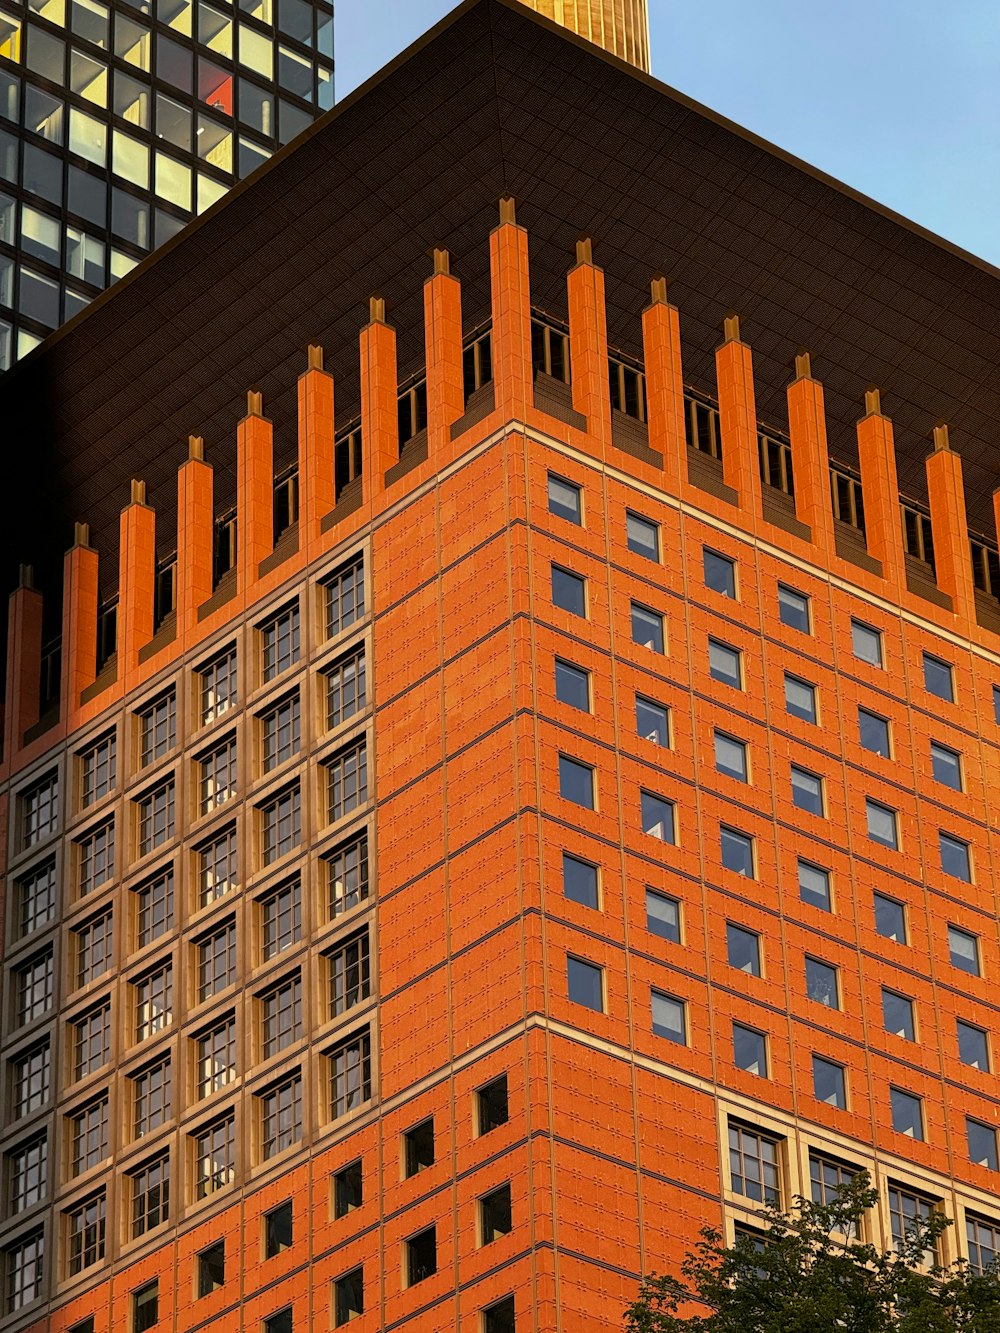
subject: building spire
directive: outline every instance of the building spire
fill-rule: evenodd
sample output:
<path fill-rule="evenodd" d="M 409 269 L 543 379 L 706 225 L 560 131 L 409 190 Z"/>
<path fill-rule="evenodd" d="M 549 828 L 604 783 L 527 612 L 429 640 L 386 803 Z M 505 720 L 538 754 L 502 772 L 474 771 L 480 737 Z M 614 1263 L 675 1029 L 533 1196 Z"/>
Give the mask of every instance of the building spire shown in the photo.
<path fill-rule="evenodd" d="M 647 0 L 521 0 L 531 9 L 595 43 L 615 55 L 647 72 L 650 68 Z"/>

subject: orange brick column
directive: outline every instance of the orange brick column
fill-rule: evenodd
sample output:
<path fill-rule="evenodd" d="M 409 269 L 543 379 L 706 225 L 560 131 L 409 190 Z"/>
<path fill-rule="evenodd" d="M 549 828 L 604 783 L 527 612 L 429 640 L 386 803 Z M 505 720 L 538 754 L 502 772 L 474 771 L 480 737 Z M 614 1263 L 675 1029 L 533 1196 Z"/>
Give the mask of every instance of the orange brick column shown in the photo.
<path fill-rule="evenodd" d="M 439 462 L 451 439 L 451 427 L 463 414 L 465 405 L 463 370 L 461 284 L 450 273 L 450 258 L 446 250 L 434 250 L 434 275 L 424 283 L 425 340 L 426 354 L 428 459 Z"/>
<path fill-rule="evenodd" d="M 204 461 L 204 447 L 202 438 L 191 436 L 189 440 L 189 458 L 178 471 L 177 567 L 176 610 L 178 639 L 182 639 L 196 627 L 198 608 L 211 596 L 213 581 L 213 550 L 214 528 L 212 468 Z"/>
<path fill-rule="evenodd" d="M 593 263 L 591 240 L 585 239 L 577 242 L 575 267 L 570 271 L 567 281 L 573 407 L 587 418 L 588 434 L 595 438 L 602 458 L 607 456 L 611 442 L 611 410 L 609 384 L 604 272 Z"/>
<path fill-rule="evenodd" d="M 754 521 L 762 515 L 762 504 L 755 403 L 750 348 L 741 341 L 738 316 L 731 316 L 725 320 L 723 345 L 716 352 L 717 377 L 724 480 L 737 493 L 740 506 Z"/>
<path fill-rule="evenodd" d="M 272 423 L 263 416 L 262 394 L 251 391 L 247 397 L 247 416 L 239 423 L 237 435 L 237 505 L 238 589 L 245 597 L 257 580 L 259 563 L 273 550 L 274 515 L 273 446 Z"/>
<path fill-rule="evenodd" d="M 496 406 L 501 409 L 505 418 L 524 420 L 528 408 L 533 402 L 532 377 L 530 299 L 527 232 L 516 224 L 514 200 L 507 198 L 500 201 L 500 226 L 493 231 L 490 238 L 492 302 L 492 336 L 493 368 Z"/>
<path fill-rule="evenodd" d="M 395 330 L 385 322 L 385 301 L 373 296 L 370 302 L 370 321 L 360 334 L 360 373 L 364 484 L 366 500 L 371 501 L 385 491 L 385 472 L 399 460 L 398 397 L 396 342 Z"/>
<path fill-rule="evenodd" d="M 663 486 L 669 495 L 680 496 L 680 486 L 688 480 L 680 331 L 678 309 L 668 303 L 666 278 L 656 277 L 651 283 L 651 302 L 643 313 L 643 329 L 649 447 L 663 455 Z"/>
<path fill-rule="evenodd" d="M 10 595 L 9 606 L 4 735 L 6 757 L 10 758 L 20 750 L 25 731 L 39 721 L 42 633 L 42 596 L 33 586 L 33 572 L 30 566 L 21 565 L 19 587 Z"/>
<path fill-rule="evenodd" d="M 821 553 L 821 563 L 825 566 L 835 544 L 823 386 L 812 377 L 810 355 L 802 353 L 795 358 L 796 378 L 787 389 L 788 414 L 795 488 L 795 505 L 798 519 L 810 528 L 813 543 Z"/>
<path fill-rule="evenodd" d="M 130 677 L 137 671 L 139 650 L 152 638 L 154 630 L 155 578 L 155 511 L 146 504 L 146 487 L 143 481 L 133 480 L 131 484 L 131 503 L 121 512 L 118 623 L 118 681 L 131 688 Z"/>
<path fill-rule="evenodd" d="M 934 429 L 934 452 L 925 460 L 935 559 L 936 578 L 939 588 L 952 599 L 953 609 L 960 622 L 960 631 L 972 636 L 976 624 L 975 595 L 970 552 L 961 458 L 950 449 L 948 426 L 941 424 Z"/>
<path fill-rule="evenodd" d="M 97 552 L 89 547 L 89 526 L 82 523 L 76 523 L 74 545 L 64 556 L 60 719 L 71 719 L 79 706 L 81 693 L 96 679 L 98 606 L 99 598 Z"/>
<path fill-rule="evenodd" d="M 310 552 L 319 540 L 322 520 L 335 506 L 334 457 L 334 379 L 323 367 L 323 348 L 312 344 L 308 350 L 308 368 L 298 381 L 299 540 L 300 550 Z"/>
<path fill-rule="evenodd" d="M 866 528 L 866 543 L 869 554 L 881 563 L 883 576 L 890 585 L 890 594 L 898 597 L 905 585 L 905 576 L 900 507 L 891 421 L 881 413 L 879 390 L 870 388 L 865 397 L 866 415 L 857 424 L 857 434 Z"/>

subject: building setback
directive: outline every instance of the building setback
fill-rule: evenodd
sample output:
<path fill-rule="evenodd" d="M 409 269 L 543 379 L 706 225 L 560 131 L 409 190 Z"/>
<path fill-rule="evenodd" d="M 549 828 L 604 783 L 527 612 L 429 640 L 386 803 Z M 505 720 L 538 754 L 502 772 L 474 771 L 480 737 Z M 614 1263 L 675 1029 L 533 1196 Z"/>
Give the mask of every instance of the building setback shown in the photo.
<path fill-rule="evenodd" d="M 954 1217 L 941 1254 L 985 1265 L 1000 1245 L 993 1045 L 999 951 L 991 796 L 1000 766 L 1000 650 L 991 454 L 997 372 L 988 327 L 1000 301 L 998 274 L 855 197 L 508 0 L 474 0 L 0 382 L 0 418 L 11 425 L 14 492 L 48 520 L 40 531 L 10 511 L 7 556 L 26 560 L 10 600 L 2 784 L 7 844 L 3 972 L 3 1331 L 222 1327 L 263 1333 L 336 1327 L 496 1333 L 615 1329 L 642 1272 L 672 1270 L 705 1224 L 753 1231 L 761 1201 L 821 1197 L 862 1166 L 879 1185 L 868 1233 L 881 1246 L 930 1207 Z"/>

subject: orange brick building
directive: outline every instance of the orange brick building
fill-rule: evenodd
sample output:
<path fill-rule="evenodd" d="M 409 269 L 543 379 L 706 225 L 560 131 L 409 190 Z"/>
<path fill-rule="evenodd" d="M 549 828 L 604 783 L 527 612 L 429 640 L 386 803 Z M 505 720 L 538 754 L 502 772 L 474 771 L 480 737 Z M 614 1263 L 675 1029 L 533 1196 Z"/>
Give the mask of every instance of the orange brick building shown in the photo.
<path fill-rule="evenodd" d="M 4 739 L 2 1331 L 415 1329 L 491 1333 L 615 1329 L 642 1273 L 674 1266 L 705 1223 L 751 1228 L 761 1198 L 818 1197 L 864 1166 L 881 1190 L 870 1236 L 888 1244 L 921 1209 L 951 1214 L 943 1255 L 985 1264 L 1000 1245 L 994 1052 L 1000 955 L 991 799 L 1000 767 L 1000 589 L 987 448 L 997 400 L 983 313 L 1000 306 L 998 276 L 505 0 L 474 0 L 0 383 L 0 415 L 27 450 L 17 488 L 46 527 L 10 508 L 8 556 L 27 561 L 10 601 Z"/>

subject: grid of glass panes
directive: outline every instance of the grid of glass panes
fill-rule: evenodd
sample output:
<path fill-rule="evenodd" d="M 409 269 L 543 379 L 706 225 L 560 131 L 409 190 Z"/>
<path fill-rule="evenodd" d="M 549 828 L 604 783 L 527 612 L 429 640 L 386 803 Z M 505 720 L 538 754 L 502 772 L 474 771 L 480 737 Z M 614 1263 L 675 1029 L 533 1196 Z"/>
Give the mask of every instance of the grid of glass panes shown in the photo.
<path fill-rule="evenodd" d="M 171 1020 L 172 986 L 172 965 L 168 963 L 134 982 L 135 1000 L 135 1040 L 144 1040 L 167 1026 Z"/>
<path fill-rule="evenodd" d="M 195 1037 L 198 1095 L 201 1099 L 236 1079 L 236 1025 L 234 1017 L 229 1017 Z"/>
<path fill-rule="evenodd" d="M 237 885 L 237 844 L 236 829 L 234 825 L 228 827 L 209 842 L 202 845 L 197 849 L 199 882 L 199 905 L 203 907 L 221 897 Z"/>
<path fill-rule="evenodd" d="M 49 949 L 29 960 L 15 971 L 16 993 L 16 1020 L 19 1025 L 29 1022 L 46 1012 L 52 1003 L 53 993 L 53 951 Z"/>
<path fill-rule="evenodd" d="M 367 833 L 337 848 L 326 858 L 329 880 L 330 917 L 335 917 L 354 908 L 367 899 L 369 892 L 369 874 Z"/>
<path fill-rule="evenodd" d="M 163 1124 L 170 1114 L 171 1090 L 171 1068 L 169 1059 L 162 1059 L 144 1069 L 132 1077 L 133 1133 L 136 1138 L 151 1132 Z"/>
<path fill-rule="evenodd" d="M 0 46 L 0 371 L 33 348 L 47 331 L 85 307 L 105 286 L 127 273 L 151 247 L 167 240 L 332 104 L 332 8 L 321 0 L 241 0 L 235 13 L 230 0 L 141 0 L 134 12 L 115 12 L 100 0 L 37 0 L 5 6 Z"/>
<path fill-rule="evenodd" d="M 4 1295 L 4 1313 L 13 1313 L 35 1300 L 42 1294 L 42 1284 L 44 1269 L 44 1232 L 39 1230 L 20 1238 L 7 1247 L 3 1254 L 5 1272 Z"/>
<path fill-rule="evenodd" d="M 236 702 L 237 679 L 236 656 L 235 649 L 229 649 L 198 670 L 201 681 L 201 721 L 204 726 L 213 721 L 229 709 Z"/>
<path fill-rule="evenodd" d="M 982 1274 L 1000 1259 L 1000 1224 L 975 1215 L 966 1211 L 966 1228 L 970 1267 L 978 1274 Z"/>
<path fill-rule="evenodd" d="M 42 1134 L 15 1148 L 8 1156 L 8 1206 L 11 1214 L 17 1214 L 42 1199 L 46 1191 L 48 1154 L 46 1135 Z"/>
<path fill-rule="evenodd" d="M 102 1260 L 105 1254 L 106 1194 L 102 1191 L 68 1212 L 67 1219 L 69 1266 L 70 1275 L 74 1275 Z"/>
<path fill-rule="evenodd" d="M 369 1032 L 366 1030 L 342 1042 L 330 1051 L 328 1057 L 330 1069 L 330 1113 L 332 1119 L 336 1119 L 361 1105 L 371 1097 L 371 1057 Z"/>
<path fill-rule="evenodd" d="M 167 753 L 174 745 L 176 738 L 176 692 L 172 689 L 138 713 L 140 735 L 139 754 L 140 764 L 144 766 Z"/>
<path fill-rule="evenodd" d="M 284 855 L 298 845 L 301 837 L 301 794 L 298 783 L 280 793 L 261 808 L 263 843 L 263 859 L 265 865 Z"/>
<path fill-rule="evenodd" d="M 137 945 L 140 949 L 157 939 L 173 926 L 173 870 L 169 869 L 135 890 L 136 900 Z"/>
<path fill-rule="evenodd" d="M 729 1126 L 729 1150 L 731 1187 L 734 1192 L 745 1196 L 756 1202 L 780 1203 L 780 1191 L 778 1157 L 779 1145 L 777 1140 L 750 1128 L 731 1122 Z"/>
<path fill-rule="evenodd" d="M 173 836 L 174 826 L 175 783 L 170 779 L 149 791 L 137 801 L 138 811 L 138 850 L 140 855 L 146 855 Z"/>
<path fill-rule="evenodd" d="M 115 827 L 113 817 L 77 840 L 79 892 L 82 897 L 94 891 L 109 880 L 114 872 L 115 848 Z"/>
<path fill-rule="evenodd" d="M 327 725 L 331 728 L 339 726 L 366 706 L 366 673 L 365 650 L 362 646 L 333 665 L 327 673 Z"/>
<path fill-rule="evenodd" d="M 169 1156 L 163 1155 L 151 1162 L 147 1163 L 131 1174 L 130 1179 L 132 1199 L 132 1235 L 135 1239 L 169 1219 Z"/>
<path fill-rule="evenodd" d="M 370 993 L 370 951 L 368 929 L 340 945 L 327 956 L 330 988 L 330 1016 L 336 1017 L 368 998 Z"/>
<path fill-rule="evenodd" d="M 80 753 L 81 799 L 83 807 L 87 807 L 109 793 L 115 784 L 116 735 L 113 731 L 102 737 Z"/>
<path fill-rule="evenodd" d="M 28 848 L 55 831 L 58 822 L 59 810 L 58 778 L 55 773 L 51 773 L 19 795 L 21 822 L 21 843 L 24 848 Z"/>
<path fill-rule="evenodd" d="M 206 1128 L 195 1136 L 196 1188 L 198 1197 L 203 1198 L 233 1183 L 235 1176 L 235 1118 L 230 1115 Z"/>
<path fill-rule="evenodd" d="M 336 754 L 326 765 L 329 776 L 329 799 L 328 812 L 330 821 L 334 822 L 344 817 L 367 800 L 367 755 L 366 744 L 363 739 Z"/>
<path fill-rule="evenodd" d="M 299 940 L 301 932 L 301 881 L 297 878 L 282 885 L 264 897 L 260 902 L 262 923 L 262 952 L 265 962 Z"/>
<path fill-rule="evenodd" d="M 73 1022 L 73 1061 L 74 1077 L 79 1080 L 106 1064 L 110 1058 L 111 1029 L 110 1002 L 105 1002 L 96 1008 L 89 1011 Z"/>
<path fill-rule="evenodd" d="M 70 1116 L 70 1150 L 72 1173 L 77 1175 L 100 1163 L 108 1154 L 108 1123 L 109 1107 L 108 1098 L 106 1094 Z"/>
<path fill-rule="evenodd" d="M 49 1097 L 51 1073 L 50 1047 L 47 1040 L 17 1056 L 13 1059 L 13 1110 L 15 1119 L 20 1119 L 45 1105 Z"/>
<path fill-rule="evenodd" d="M 300 705 L 299 696 L 297 692 L 276 703 L 261 716 L 261 725 L 263 748 L 263 771 L 267 773 L 293 756 L 298 751 L 300 742 Z"/>
<path fill-rule="evenodd" d="M 333 637 L 341 633 L 365 615 L 365 596 L 363 559 L 359 556 L 334 574 L 325 585 L 326 599 L 326 627 L 328 637 Z"/>
<path fill-rule="evenodd" d="M 261 1156 L 265 1160 L 290 1147 L 300 1139 L 302 1126 L 301 1103 L 302 1090 L 301 1077 L 297 1075 L 259 1095 L 261 1119 Z"/>
<path fill-rule="evenodd" d="M 266 683 L 294 665 L 298 661 L 300 648 L 300 621 L 298 605 L 294 604 L 277 613 L 259 627 L 262 649 L 262 676 Z"/>
<path fill-rule="evenodd" d="M 17 880 L 17 923 L 18 933 L 22 937 L 35 931 L 54 919 L 56 904 L 56 873 L 54 860 L 49 860 L 26 872 Z"/>
<path fill-rule="evenodd" d="M 112 914 L 110 910 L 74 930 L 76 950 L 75 984 L 80 988 L 105 972 L 111 966 L 113 937 L 112 924 Z"/>
<path fill-rule="evenodd" d="M 935 1208 L 935 1201 L 912 1190 L 890 1183 L 888 1189 L 888 1201 L 892 1241 L 894 1246 L 898 1248 L 908 1233 L 912 1232 L 919 1223 L 931 1221 Z M 927 1254 L 927 1259 L 933 1258 L 933 1254 Z"/>
<path fill-rule="evenodd" d="M 260 998 L 262 1021 L 262 1056 L 267 1059 L 301 1037 L 302 1021 L 301 978 L 297 972 L 263 993 Z"/>
<path fill-rule="evenodd" d="M 200 758 L 200 780 L 199 803 L 200 813 L 207 814 L 235 796 L 237 777 L 237 750 L 235 737 L 231 737 Z"/>
<path fill-rule="evenodd" d="M 198 966 L 198 999 L 203 1000 L 234 983 L 236 978 L 236 929 L 234 921 L 229 921 L 197 944 Z"/>

